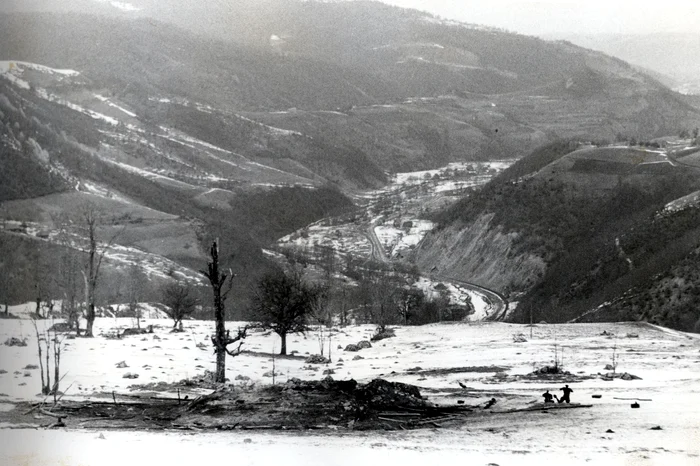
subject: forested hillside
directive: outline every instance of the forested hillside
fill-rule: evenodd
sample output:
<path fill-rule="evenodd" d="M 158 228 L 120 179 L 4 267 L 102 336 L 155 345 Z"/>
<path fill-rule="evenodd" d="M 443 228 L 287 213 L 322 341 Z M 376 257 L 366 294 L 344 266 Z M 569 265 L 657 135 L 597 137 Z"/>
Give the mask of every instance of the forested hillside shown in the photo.
<path fill-rule="evenodd" d="M 700 315 L 691 310 L 696 284 L 688 267 L 700 244 L 700 210 L 693 202 L 676 209 L 666 208 L 668 204 L 700 189 L 696 169 L 660 159 L 659 153 L 636 148 L 612 147 L 593 148 L 572 143 L 558 143 L 544 148 L 521 160 L 484 187 L 435 217 L 440 226 L 426 240 L 418 254 L 418 260 L 424 267 L 433 264 L 446 274 L 475 279 L 509 295 L 519 305 L 510 319 L 522 321 L 530 318 L 530 308 L 536 320 L 563 321 L 574 319 L 606 302 L 615 303 L 589 315 L 587 319 L 619 318 L 624 320 L 642 318 L 690 331 Z M 457 247 L 467 248 L 474 254 L 460 262 L 448 259 Z M 494 232 L 502 239 L 476 248 L 475 244 Z M 490 275 L 483 271 L 499 265 L 511 271 L 504 274 Z M 452 244 L 453 250 L 436 252 L 446 244 Z M 662 303 L 669 295 L 675 282 L 673 299 Z M 629 298 L 620 299 L 630 289 Z M 473 229 L 482 229 L 475 237 Z"/>

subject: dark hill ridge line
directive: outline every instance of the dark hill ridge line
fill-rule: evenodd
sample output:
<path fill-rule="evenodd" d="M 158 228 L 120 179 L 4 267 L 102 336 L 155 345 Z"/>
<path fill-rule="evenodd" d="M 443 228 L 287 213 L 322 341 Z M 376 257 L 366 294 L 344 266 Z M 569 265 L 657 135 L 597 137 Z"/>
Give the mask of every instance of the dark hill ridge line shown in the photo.
<path fill-rule="evenodd" d="M 307 121 L 303 134 L 324 135 L 321 151 L 329 147 L 338 153 L 333 168 L 313 156 L 308 160 L 316 169 L 333 173 L 331 180 L 337 183 L 354 176 L 355 166 L 369 166 L 362 154 L 384 169 L 399 170 L 434 167 L 461 158 L 501 158 L 506 154 L 523 153 L 545 142 L 554 133 L 569 136 L 588 133 L 593 138 L 611 137 L 616 128 L 630 128 L 631 132 L 664 131 L 663 126 L 675 126 L 678 119 L 699 118 L 693 111 L 653 81 L 629 69 L 624 63 L 568 45 L 547 43 L 536 38 L 460 28 L 455 31 L 461 40 L 445 33 L 455 28 L 435 24 L 419 34 L 439 35 L 459 51 L 480 46 L 484 52 L 504 55 L 497 59 L 511 64 L 515 48 L 520 56 L 511 66 L 531 69 L 530 60 L 551 60 L 550 68 L 538 66 L 540 82 L 523 83 L 523 90 L 547 84 L 552 102 L 541 102 L 524 93 L 513 99 L 506 87 L 476 103 L 464 93 L 476 91 L 468 68 L 457 73 L 464 82 L 452 82 L 431 90 L 419 90 L 401 81 L 406 72 L 382 74 L 360 46 L 354 53 L 353 71 L 325 56 L 284 56 L 270 50 L 204 39 L 162 23 L 101 17 L 25 15 L 4 18 L 0 44 L 16 58 L 78 68 L 100 85 L 112 89 L 113 95 L 146 119 L 174 118 L 185 131 L 200 132 L 200 138 L 216 143 L 227 133 L 242 134 L 239 122 L 228 121 L 219 129 L 207 128 L 205 138 L 195 123 L 199 119 L 175 110 L 174 106 L 150 104 L 150 98 L 161 95 L 181 97 L 221 109 L 214 118 L 226 121 L 226 112 L 254 109 L 260 110 L 315 109 L 342 110 L 351 117 L 342 124 L 346 132 L 322 122 Z M 368 138 L 351 131 L 366 122 L 361 109 L 374 105 L 401 106 L 386 122 L 367 121 L 373 129 Z M 642 94 L 663 118 L 630 116 L 624 108 L 637 106 L 628 94 Z M 424 109 L 424 103 L 406 104 L 414 96 L 454 96 L 449 100 L 437 100 L 431 114 L 404 114 Z M 598 91 L 584 95 L 577 93 L 578 75 L 585 82 L 593 67 L 602 84 Z M 437 67 L 421 78 L 421 82 L 437 82 L 455 75 L 454 71 Z M 26 31 L 33 33 L 34 49 L 12 39 Z M 116 31 L 97 45 L 85 46 L 103 29 Z M 269 142 L 270 147 L 258 156 L 283 152 L 286 145 Z M 288 116 L 281 115 L 276 126 L 286 129 L 296 129 Z M 287 149 L 295 160 L 299 160 L 298 150 L 307 150 L 291 140 Z M 340 22 L 337 33 L 345 38 L 353 21 Z M 319 19 L 323 13 L 314 6 L 306 14 Z M 368 184 L 382 177 L 363 176 L 358 177 Z M 539 51 L 522 55 L 530 45 Z M 406 39 L 401 31 L 395 33 L 398 41 Z M 467 133 L 456 121 L 469 125 Z M 406 136 L 405 124 L 412 125 Z M 436 120 L 434 115 L 450 117 Z"/>
<path fill-rule="evenodd" d="M 657 82 L 621 61 L 565 43 L 546 42 L 536 38 L 442 22 L 420 12 L 399 9 L 372 2 L 314 3 L 276 0 L 218 3 L 214 6 L 177 0 L 164 12 L 159 1 L 143 0 L 141 13 L 119 13 L 105 5 L 82 4 L 90 15 L 76 13 L 73 6 L 54 6 L 58 11 L 10 14 L 0 16 L 0 49 L 8 58 L 79 70 L 79 77 L 47 83 L 45 77 L 24 90 L 2 80 L 0 88 L 16 110 L 3 109 L 1 138 L 16 150 L 29 153 L 28 134 L 50 155 L 46 173 L 60 173 L 68 186 L 95 184 L 158 210 L 192 220 L 201 226 L 198 241 L 219 236 L 233 250 L 243 250 L 239 268 L 261 269 L 260 245 L 349 204 L 343 193 L 380 186 L 388 181 L 386 173 L 439 167 L 450 162 L 513 158 L 555 139 L 611 140 L 622 131 L 635 138 L 659 136 L 700 124 L 700 112 Z M 531 236 L 518 238 L 512 221 L 490 212 L 503 228 L 495 238 L 514 243 L 511 253 L 531 248 L 548 261 L 565 247 L 540 228 Z M 27 179 L 7 196 L 28 198 L 65 188 L 51 183 L 38 183 L 35 192 Z M 120 116 L 118 125 L 92 118 L 88 111 L 120 112 L 95 97 L 96 93 L 137 116 Z M 551 209 L 570 225 L 595 220 L 593 215 L 569 216 L 567 200 L 553 199 Z M 87 109 L 82 113 L 41 96 L 38 87 L 46 87 L 59 98 Z M 523 266 L 537 282 L 546 262 L 533 259 Z M 555 197 L 567 193 L 563 186 L 528 184 Z M 301 181 L 318 188 L 305 192 L 278 187 Z M 542 212 L 535 223 L 562 230 Z M 34 167 L 28 162 L 12 173 L 25 173 Z M 273 33 L 285 43 L 271 46 Z M 566 242 L 575 236 L 564 230 Z M 513 194 L 504 187 L 499 196 Z M 205 23 L 217 29 L 204 32 Z"/>
<path fill-rule="evenodd" d="M 694 258 L 700 245 L 698 207 L 692 203 L 679 210 L 664 211 L 668 202 L 699 190 L 695 169 L 676 165 L 658 153 L 637 148 L 578 147 L 576 143 L 558 143 L 521 160 L 477 192 L 439 215 L 439 229 L 425 238 L 416 256 L 421 268 L 435 266 L 444 274 L 461 277 L 499 291 L 520 304 L 508 318 L 519 323 L 530 320 L 524 309 L 533 309 L 536 321 L 567 321 L 586 313 L 586 320 L 645 320 L 685 331 L 697 331 L 700 315 L 693 305 L 700 284 Z M 458 250 L 469 251 L 463 259 L 450 258 Z M 596 163 L 582 172 L 577 162 Z M 587 312 L 606 302 L 613 302 L 597 312 Z M 664 170 L 638 170 L 663 165 Z M 504 271 L 495 275 L 488 271 L 495 268 Z M 608 172 L 612 165 L 623 168 Z"/>

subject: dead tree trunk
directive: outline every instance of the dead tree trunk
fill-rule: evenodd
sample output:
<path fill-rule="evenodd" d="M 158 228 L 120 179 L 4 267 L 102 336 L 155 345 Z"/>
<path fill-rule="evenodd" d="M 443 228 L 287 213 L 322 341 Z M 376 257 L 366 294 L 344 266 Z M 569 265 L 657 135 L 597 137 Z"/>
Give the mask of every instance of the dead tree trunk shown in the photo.
<path fill-rule="evenodd" d="M 90 217 L 86 219 L 88 229 L 89 239 L 88 261 L 86 264 L 86 270 L 83 274 L 85 282 L 86 306 L 86 328 L 85 337 L 93 337 L 93 328 L 95 317 L 95 291 L 97 283 L 97 244 L 95 236 L 95 230 L 96 226 L 94 217 Z"/>
<path fill-rule="evenodd" d="M 213 292 L 215 327 L 215 334 L 211 339 L 215 349 L 216 356 L 216 364 L 215 383 L 224 383 L 226 379 L 225 374 L 226 355 L 235 356 L 240 353 L 242 341 L 246 336 L 247 327 L 238 330 L 237 336 L 232 338 L 229 333 L 225 328 L 225 301 L 232 286 L 232 274 L 230 270 L 228 275 L 219 271 L 219 254 L 217 241 L 215 241 L 210 250 L 211 260 L 208 264 L 207 271 L 200 271 L 210 282 Z M 237 350 L 231 351 L 227 350 L 228 345 L 240 341 Z M 228 277 L 228 284 L 224 291 L 224 285 Z"/>

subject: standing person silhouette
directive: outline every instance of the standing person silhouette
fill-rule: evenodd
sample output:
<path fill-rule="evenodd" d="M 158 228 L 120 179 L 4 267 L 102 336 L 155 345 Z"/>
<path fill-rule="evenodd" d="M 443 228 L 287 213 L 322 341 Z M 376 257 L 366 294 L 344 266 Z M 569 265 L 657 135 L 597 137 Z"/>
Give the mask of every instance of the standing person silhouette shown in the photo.
<path fill-rule="evenodd" d="M 563 391 L 563 396 L 559 399 L 559 403 L 566 402 L 567 404 L 570 403 L 570 395 L 573 391 L 573 390 L 569 388 L 569 387 L 567 383 L 564 387 L 559 390 Z"/>

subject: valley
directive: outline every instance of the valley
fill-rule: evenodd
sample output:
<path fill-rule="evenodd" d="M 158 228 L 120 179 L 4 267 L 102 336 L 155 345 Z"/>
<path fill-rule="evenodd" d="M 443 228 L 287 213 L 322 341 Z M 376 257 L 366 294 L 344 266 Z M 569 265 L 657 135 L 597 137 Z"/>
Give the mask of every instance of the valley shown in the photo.
<path fill-rule="evenodd" d="M 29 465 L 222 462 L 246 464 L 468 463 L 483 464 L 698 464 L 700 369 L 700 105 L 682 56 L 664 52 L 646 58 L 647 40 L 672 50 L 681 36 L 648 37 L 633 47 L 648 61 L 634 63 L 563 40 L 547 40 L 372 1 L 242 0 L 227 2 L 156 1 L 31 0 L 0 5 L 0 463 Z M 556 394 L 558 403 L 547 403 L 546 391 Z"/>
<path fill-rule="evenodd" d="M 470 190 L 481 186 L 498 173 L 512 164 L 512 160 L 489 162 L 453 163 L 439 169 L 394 174 L 386 188 L 358 193 L 355 198 L 358 207 L 350 213 L 337 217 L 323 219 L 278 240 L 274 249 L 278 254 L 277 259 L 287 263 L 289 257 L 296 261 L 301 256 L 321 269 L 328 264 L 327 254 L 332 254 L 338 264 L 356 263 L 358 268 L 370 267 L 374 264 L 401 266 L 413 275 L 412 286 L 431 296 L 439 294 L 434 290 L 440 285 L 446 286 L 449 301 L 455 305 L 466 305 L 472 307 L 467 320 L 480 320 L 505 313 L 506 304 L 502 297 L 492 291 L 469 283 L 441 276 L 436 270 L 411 271 L 414 252 L 428 232 L 434 228 L 434 223 L 426 219 L 432 213 L 452 204 Z M 349 283 L 356 283 L 345 275 L 342 280 Z"/>
<path fill-rule="evenodd" d="M 448 287 L 443 295 L 451 305 L 467 307 L 471 319 L 519 319 L 515 303 L 547 281 L 552 259 L 560 250 L 562 238 L 545 239 L 540 232 L 531 246 L 519 226 L 502 228 L 497 225 L 512 223 L 497 210 L 478 213 L 469 224 L 451 226 L 442 220 L 477 192 L 488 193 L 491 180 L 518 159 L 526 166 L 521 152 L 542 144 L 552 132 L 565 139 L 582 135 L 606 137 L 595 129 L 604 120 L 566 108 L 579 102 L 559 96 L 558 84 L 538 89 L 549 96 L 522 92 L 410 98 L 395 104 L 353 105 L 337 111 L 291 109 L 264 112 L 235 111 L 159 92 L 140 102 L 104 89 L 85 73 L 19 61 L 3 61 L 2 65 L 3 117 L 17 119 L 3 139 L 6 148 L 23 153 L 47 178 L 49 194 L 39 197 L 36 184 L 8 188 L 10 198 L 29 196 L 26 200 L 8 200 L 1 205 L 6 228 L 13 235 L 79 252 L 76 240 L 54 241 L 60 235 L 75 236 L 77 231 L 63 228 L 87 204 L 110 212 L 112 226 L 102 228 L 102 236 L 122 228 L 127 232 L 107 262 L 111 274 L 118 277 L 135 265 L 153 279 L 148 296 L 155 298 L 159 287 L 172 278 L 188 280 L 197 287 L 204 284 L 197 270 L 204 258 L 207 238 L 226 236 L 241 256 L 237 271 L 253 266 L 257 271 L 238 284 L 239 307 L 245 307 L 246 290 L 266 267 L 300 259 L 316 263 L 315 277 L 336 273 L 320 262 L 325 254 L 352 270 L 388 270 L 431 298 L 439 297 L 436 286 Z M 632 183 L 665 183 L 679 172 L 694 169 L 693 142 L 661 137 L 654 148 L 601 142 L 573 143 L 577 151 L 547 167 L 539 166 L 534 178 L 507 187 L 556 182 L 552 192 L 572 191 L 571 201 L 584 203 L 585 191 L 611 192 L 626 178 Z M 599 297 L 575 312 L 587 313 L 608 298 Z M 569 320 L 577 314 L 552 315 L 550 310 L 542 310 L 548 319 Z M 694 191 L 684 183 L 676 184 L 679 199 Z M 340 275 L 344 287 L 357 287 L 357 278 Z M 564 89 L 575 89 L 579 76 L 564 82 Z M 585 112 L 592 112 L 598 105 L 589 101 Z M 64 128 L 59 135 L 50 120 Z M 468 161 L 451 161 L 456 153 Z M 416 136 L 424 143 L 423 149 L 415 145 Z M 628 78 L 632 72 L 615 65 Z M 58 144 L 51 154 L 43 148 Z M 439 121 L 440 129 L 425 126 Z M 674 202 L 670 193 L 663 202 Z M 401 171 L 402 166 L 420 170 Z M 75 135 L 66 138 L 65 128 Z"/>

